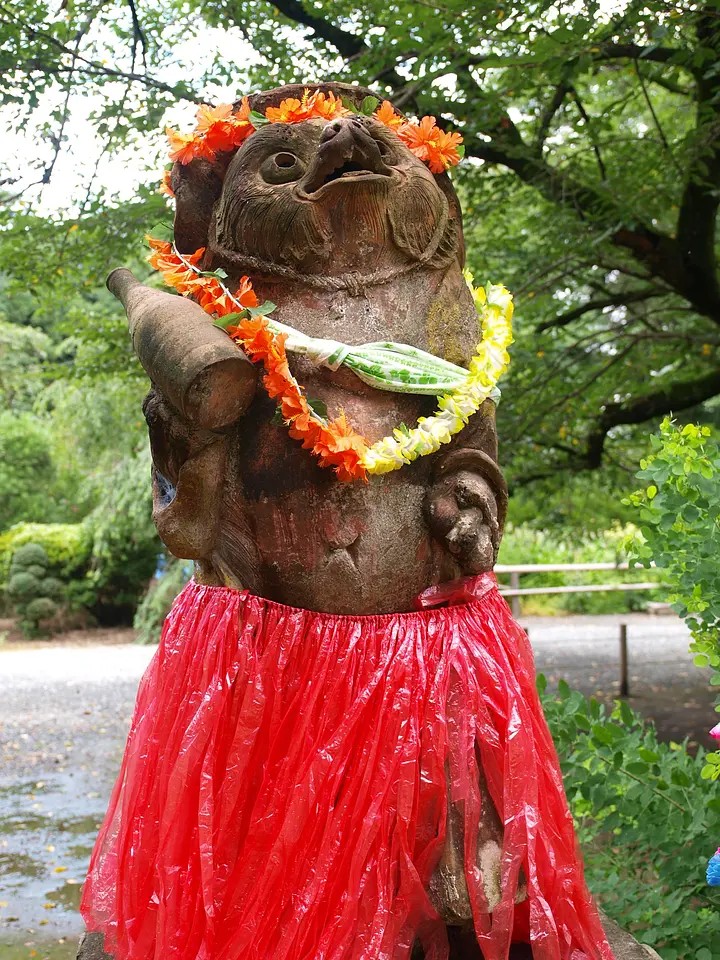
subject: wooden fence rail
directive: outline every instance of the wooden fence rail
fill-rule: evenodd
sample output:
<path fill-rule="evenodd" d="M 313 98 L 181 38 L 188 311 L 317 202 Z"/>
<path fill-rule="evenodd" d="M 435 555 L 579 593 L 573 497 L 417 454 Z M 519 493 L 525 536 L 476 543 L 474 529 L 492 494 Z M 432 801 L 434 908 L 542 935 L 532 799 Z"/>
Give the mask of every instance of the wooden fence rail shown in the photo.
<path fill-rule="evenodd" d="M 581 564 L 497 564 L 494 569 L 496 574 L 510 574 L 510 587 L 500 586 L 500 593 L 510 600 L 514 619 L 520 617 L 520 596 L 551 594 L 567 594 L 588 592 L 635 591 L 662 589 L 668 585 L 658 582 L 651 582 L 573 585 L 524 588 L 520 587 L 520 575 L 525 574 L 533 574 L 559 572 L 619 571 L 630 569 L 630 563 L 597 562 Z M 629 697 L 628 624 L 620 623 L 619 628 L 619 697 Z M 641 565 L 636 563 L 635 567 L 642 569 Z"/>

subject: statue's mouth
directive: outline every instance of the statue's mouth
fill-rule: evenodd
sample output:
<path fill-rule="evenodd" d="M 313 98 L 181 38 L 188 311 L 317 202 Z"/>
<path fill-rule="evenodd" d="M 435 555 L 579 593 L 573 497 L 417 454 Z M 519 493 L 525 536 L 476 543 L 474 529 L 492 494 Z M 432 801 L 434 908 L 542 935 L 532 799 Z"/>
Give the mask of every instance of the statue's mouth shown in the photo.
<path fill-rule="evenodd" d="M 332 189 L 334 185 L 373 181 L 386 184 L 394 177 L 393 169 L 387 164 L 383 155 L 384 144 L 375 139 L 361 124 L 343 123 L 329 129 L 310 168 L 298 184 L 298 192 L 307 198 L 315 199 L 324 191 Z"/>

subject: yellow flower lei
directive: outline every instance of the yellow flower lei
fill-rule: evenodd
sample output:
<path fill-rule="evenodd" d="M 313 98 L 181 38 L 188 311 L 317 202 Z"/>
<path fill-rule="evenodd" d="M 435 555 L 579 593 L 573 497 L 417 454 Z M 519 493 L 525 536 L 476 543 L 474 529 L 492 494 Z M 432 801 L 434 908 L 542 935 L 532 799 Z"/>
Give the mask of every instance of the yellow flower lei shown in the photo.
<path fill-rule="evenodd" d="M 361 461 L 369 474 L 382 474 L 396 470 L 422 456 L 435 452 L 463 429 L 469 419 L 492 393 L 509 362 L 508 348 L 512 342 L 512 326 L 513 304 L 512 296 L 503 285 L 488 284 L 487 288 L 473 286 L 473 275 L 466 269 L 465 277 L 478 310 L 483 336 L 469 365 L 469 378 L 467 383 L 440 398 L 438 405 L 439 412 L 428 418 L 420 417 L 416 429 L 396 428 L 391 435 L 370 446 Z"/>

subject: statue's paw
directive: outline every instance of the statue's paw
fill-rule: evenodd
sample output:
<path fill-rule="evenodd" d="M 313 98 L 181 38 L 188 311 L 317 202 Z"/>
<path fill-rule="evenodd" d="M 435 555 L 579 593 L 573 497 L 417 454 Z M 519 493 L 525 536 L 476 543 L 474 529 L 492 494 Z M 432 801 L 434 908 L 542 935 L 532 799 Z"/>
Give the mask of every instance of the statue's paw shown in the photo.
<path fill-rule="evenodd" d="M 434 536 L 443 543 L 466 575 L 477 574 L 493 569 L 496 557 L 500 538 L 497 501 L 492 488 L 485 478 L 468 470 L 461 470 L 441 478 L 433 487 L 428 496 L 429 523 Z"/>

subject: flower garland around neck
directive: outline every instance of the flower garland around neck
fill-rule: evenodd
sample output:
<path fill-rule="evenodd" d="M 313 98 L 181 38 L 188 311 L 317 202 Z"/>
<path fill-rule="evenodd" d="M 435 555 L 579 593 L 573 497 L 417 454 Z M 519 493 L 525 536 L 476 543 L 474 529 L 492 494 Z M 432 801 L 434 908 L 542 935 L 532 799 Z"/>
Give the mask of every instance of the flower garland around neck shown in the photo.
<path fill-rule="evenodd" d="M 169 160 L 185 165 L 198 158 L 214 161 L 219 153 L 225 153 L 236 149 L 258 128 L 269 123 L 297 123 L 312 119 L 330 120 L 355 113 L 371 116 L 395 133 L 415 156 L 427 164 L 434 174 L 442 173 L 459 162 L 463 155 L 462 136 L 454 132 L 448 133 L 437 127 L 435 117 L 426 116 L 419 120 L 407 121 L 396 113 L 390 101 L 380 101 L 374 97 L 366 97 L 359 109 L 347 98 L 338 98 L 332 93 L 305 89 L 301 100 L 290 98 L 283 100 L 278 107 L 268 107 L 264 115 L 250 110 L 248 98 L 243 96 L 239 109 L 233 113 L 233 105 L 225 104 L 214 107 L 202 105 L 197 112 L 195 129 L 189 134 L 184 134 L 170 128 L 166 129 L 170 147 Z M 160 191 L 173 197 L 169 170 L 165 170 Z"/>
<path fill-rule="evenodd" d="M 512 297 L 502 284 L 474 288 L 472 274 L 465 274 L 478 311 L 483 337 L 467 370 L 413 347 L 384 341 L 354 347 L 331 340 L 312 338 L 267 317 L 275 307 L 270 302 L 260 305 L 248 277 L 242 277 L 234 294 L 224 285 L 225 271 L 203 272 L 198 266 L 204 247 L 189 255 L 180 254 L 172 243 L 147 237 L 152 251 L 148 261 L 161 273 L 166 283 L 185 296 L 191 296 L 238 343 L 253 362 L 261 362 L 265 369 L 263 383 L 270 397 L 276 401 L 291 436 L 317 457 L 320 466 L 334 468 L 339 479 L 347 481 L 390 472 L 434 452 L 464 428 L 470 418 L 493 392 L 509 361 L 507 349 L 512 341 Z M 373 445 L 353 429 L 342 412 L 333 420 L 309 401 L 288 366 L 287 350 L 307 355 L 315 362 L 336 370 L 343 363 L 373 387 L 396 392 L 439 395 L 438 408 L 433 416 L 419 418 L 415 429 L 402 425 Z"/>

